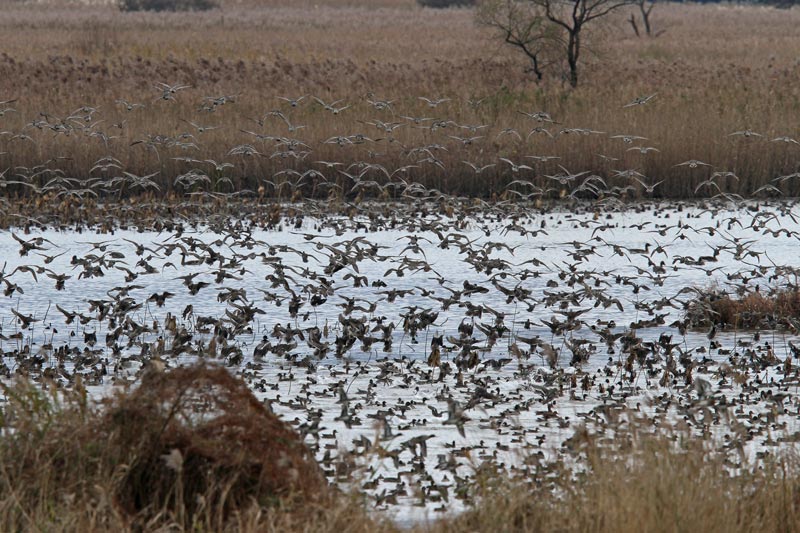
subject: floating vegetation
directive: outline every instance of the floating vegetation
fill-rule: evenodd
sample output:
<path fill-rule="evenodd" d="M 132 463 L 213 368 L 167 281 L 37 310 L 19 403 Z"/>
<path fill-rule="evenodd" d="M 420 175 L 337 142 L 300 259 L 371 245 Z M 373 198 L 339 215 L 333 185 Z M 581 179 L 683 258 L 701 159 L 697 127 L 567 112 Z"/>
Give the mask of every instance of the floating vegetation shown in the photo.
<path fill-rule="evenodd" d="M 691 327 L 702 328 L 719 327 L 746 330 L 765 330 L 787 329 L 795 333 L 800 332 L 800 291 L 796 288 L 788 288 L 772 289 L 767 292 L 761 292 L 757 287 L 753 290 L 743 290 L 739 295 L 732 295 L 716 289 L 701 291 L 696 291 L 696 298 L 687 304 L 687 316 Z"/>

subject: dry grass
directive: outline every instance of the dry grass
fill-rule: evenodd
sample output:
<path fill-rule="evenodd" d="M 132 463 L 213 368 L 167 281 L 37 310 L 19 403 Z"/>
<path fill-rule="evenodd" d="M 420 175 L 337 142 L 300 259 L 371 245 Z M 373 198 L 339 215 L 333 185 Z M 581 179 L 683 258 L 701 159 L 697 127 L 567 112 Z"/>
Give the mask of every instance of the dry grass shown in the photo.
<path fill-rule="evenodd" d="M 747 329 L 768 329 L 787 328 L 797 331 L 800 324 L 800 292 L 795 288 L 773 290 L 766 293 L 751 291 L 741 295 L 734 296 L 718 290 L 701 291 L 687 306 L 687 317 L 692 327 L 708 327 L 718 325 L 728 328 Z"/>
<path fill-rule="evenodd" d="M 479 490 L 480 502 L 476 508 L 451 521 L 445 521 L 432 529 L 437 532 L 488 531 L 519 532 L 557 531 L 568 532 L 663 532 L 686 531 L 722 532 L 796 531 L 800 523 L 800 464 L 792 451 L 780 457 L 770 457 L 757 466 L 744 464 L 733 467 L 727 453 L 715 451 L 704 441 L 679 428 L 662 427 L 656 434 L 649 423 L 636 423 L 619 429 L 611 439 L 585 433 L 573 439 L 574 449 L 585 461 L 586 472 L 573 476 L 563 471 L 544 479 L 538 477 L 512 480 L 502 477 L 490 476 L 483 480 Z"/>
<path fill-rule="evenodd" d="M 297 437 L 256 402 L 243 383 L 219 368 L 199 366 L 146 374 L 138 388 L 94 405 L 78 382 L 72 391 L 56 391 L 22 380 L 6 388 L 0 437 L 0 526 L 1 530 L 118 531 L 186 530 L 209 531 L 397 532 L 392 524 L 369 517 L 363 498 L 344 496 L 328 488 Z M 413 531 L 617 531 L 794 531 L 800 523 L 800 466 L 793 452 L 763 458 L 756 464 L 741 463 L 734 434 L 724 450 L 665 419 L 649 420 L 634 412 L 619 417 L 620 424 L 598 435 L 579 428 L 564 450 L 566 459 L 552 464 L 540 460 L 534 450 L 520 450 L 531 458 L 509 475 L 484 464 L 466 495 L 472 506 L 465 513 L 417 526 Z"/>
<path fill-rule="evenodd" d="M 491 31 L 475 25 L 473 10 L 422 10 L 411 0 L 386 0 L 366 7 L 355 2 L 334 0 L 299 5 L 288 2 L 228 2 L 222 10 L 201 14 L 122 14 L 109 7 L 70 7 L 11 4 L 0 15 L 5 51 L 0 57 L 0 96 L 21 98 L 14 106 L 20 111 L 0 117 L 0 129 L 30 134 L 34 142 L 0 137 L 0 166 L 33 166 L 57 155 L 72 159 L 50 164 L 82 179 L 98 158 L 113 154 L 134 174 L 158 171 L 161 186 L 183 192 L 173 178 L 197 166 L 172 160 L 173 156 L 228 160 L 237 166 L 228 172 L 234 184 L 212 183 L 207 190 L 266 187 L 267 197 L 276 193 L 261 180 L 287 168 L 304 171 L 314 160 L 367 161 L 384 165 L 390 171 L 423 158 L 408 153 L 410 148 L 438 142 L 450 150 L 437 152 L 446 169 L 424 163 L 409 176 L 446 192 L 490 196 L 516 177 L 503 164 L 477 177 L 461 161 L 496 162 L 499 155 L 522 161 L 524 155 L 556 155 L 562 160 L 533 164 L 538 183 L 554 185 L 541 175 L 558 172 L 557 161 L 573 172 L 589 170 L 609 179 L 614 170 L 635 169 L 654 180 L 667 180 L 655 190 L 658 196 L 690 196 L 712 170 L 674 166 L 689 159 L 698 159 L 742 178 L 717 180 L 723 190 L 747 194 L 776 177 L 797 171 L 797 145 L 769 141 L 778 136 L 798 134 L 793 118 L 800 107 L 800 69 L 793 49 L 800 10 L 721 6 L 659 5 L 654 12 L 654 24 L 667 32 L 655 39 L 635 38 L 622 15 L 594 33 L 594 54 L 587 56 L 580 88 L 570 91 L 556 70 L 538 86 L 525 71 L 524 59 L 492 38 Z M 114 137 L 108 144 L 79 131 L 67 136 L 25 126 L 43 112 L 62 119 L 83 105 L 98 107 L 99 129 Z M 460 124 L 491 124 L 473 145 L 465 147 L 447 135 L 472 136 L 468 131 L 452 127 L 437 131 L 406 126 L 397 130 L 391 142 L 367 120 L 402 121 L 398 114 L 444 118 Z M 272 142 L 260 142 L 241 130 L 300 139 L 313 151 L 306 159 L 227 156 L 232 147 L 250 142 L 267 156 L 276 151 Z M 521 143 L 511 136 L 497 137 L 503 128 L 514 127 L 524 136 L 537 124 L 519 113 L 544 109 L 562 124 L 548 127 L 554 133 L 565 127 L 593 129 L 610 135 L 561 135 L 554 140 L 538 134 Z M 173 137 L 194 130 L 181 119 L 222 127 L 196 136 L 199 150 L 159 146 L 159 154 L 133 142 L 153 133 Z M 294 111 L 274 97 L 307 94 L 352 105 L 336 117 L 307 100 Z M 158 101 L 155 81 L 193 85 L 173 102 Z M 361 133 L 383 141 L 343 147 L 321 143 L 331 136 Z M 643 156 L 609 134 L 634 134 L 648 138 L 642 144 L 660 149 Z M 203 96 L 239 95 L 234 104 L 219 107 L 212 113 L 200 111 Z M 300 129 L 291 133 L 280 119 L 268 118 L 263 128 L 249 120 L 281 108 Z M 374 110 L 365 100 L 370 92 L 380 99 L 394 100 L 395 113 Z M 453 100 L 431 111 L 417 96 L 448 97 Z M 645 106 L 622 109 L 632 98 L 658 92 L 658 96 Z M 147 108 L 128 113 L 114 102 L 119 98 L 147 104 Z M 731 137 L 729 133 L 746 129 L 762 133 L 764 138 Z M 796 179 L 779 185 L 785 194 L 797 194 Z M 643 189 L 628 178 L 615 178 L 609 185 L 635 184 L 639 195 Z M 467 105 L 467 98 L 488 97 L 477 110 Z M 348 180 L 335 173 L 327 177 L 347 186 Z M 709 186 L 697 192 L 706 197 L 718 192 Z M 604 162 L 597 154 L 619 157 L 620 161 Z M 320 194 L 309 184 L 301 192 Z M 111 126 L 127 119 L 123 129 Z"/>
<path fill-rule="evenodd" d="M 95 407 L 78 382 L 72 391 L 43 391 L 24 381 L 6 388 L 0 451 L 0 528 L 5 531 L 60 530 L 86 531 L 117 529 L 127 530 L 180 529 L 224 530 L 252 523 L 256 525 L 287 522 L 314 524 L 319 510 L 338 509 L 348 503 L 330 491 L 320 469 L 300 437 L 255 399 L 245 384 L 221 368 L 198 366 L 181 368 L 164 373 L 153 370 L 146 374 L 137 389 L 115 395 Z M 357 524 L 358 513 L 350 513 Z"/>

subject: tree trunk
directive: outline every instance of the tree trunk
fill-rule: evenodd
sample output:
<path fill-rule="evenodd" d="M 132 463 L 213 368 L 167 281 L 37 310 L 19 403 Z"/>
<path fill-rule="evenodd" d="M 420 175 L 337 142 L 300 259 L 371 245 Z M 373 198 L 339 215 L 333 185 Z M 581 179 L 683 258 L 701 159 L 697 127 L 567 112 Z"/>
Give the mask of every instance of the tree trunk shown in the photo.
<path fill-rule="evenodd" d="M 640 8 L 642 15 L 643 21 L 645 28 L 646 33 L 649 37 L 651 34 L 651 28 L 649 20 L 650 9 L 652 8 L 652 4 L 649 10 L 644 8 L 644 4 L 640 4 Z"/>
<path fill-rule="evenodd" d="M 532 55 L 534 56 L 531 56 L 532 66 L 531 70 L 533 71 L 537 79 L 537 81 L 541 81 L 543 76 L 543 74 L 539 67 L 538 61 L 538 57 L 536 55 Z"/>
<path fill-rule="evenodd" d="M 632 26 L 636 36 L 640 38 L 640 33 L 638 27 L 636 23 L 635 17 L 633 13 L 631 13 L 629 21 Z"/>
<path fill-rule="evenodd" d="M 579 37 L 580 27 L 578 26 L 570 32 L 568 41 L 567 52 L 567 60 L 569 68 L 569 83 L 572 88 L 576 88 L 578 84 L 578 61 L 580 49 L 580 41 Z"/>

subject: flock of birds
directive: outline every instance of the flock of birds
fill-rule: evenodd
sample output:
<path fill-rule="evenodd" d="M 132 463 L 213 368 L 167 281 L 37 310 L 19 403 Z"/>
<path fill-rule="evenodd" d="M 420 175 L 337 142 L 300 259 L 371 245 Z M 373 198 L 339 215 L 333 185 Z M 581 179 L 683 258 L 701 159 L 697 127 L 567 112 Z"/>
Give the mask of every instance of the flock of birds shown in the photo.
<path fill-rule="evenodd" d="M 414 180 L 417 168 L 443 165 L 438 155 L 449 148 L 432 143 L 406 150 L 412 162 L 392 172 L 375 162 L 342 163 L 319 160 L 305 172 L 287 167 L 259 184 L 306 197 L 305 202 L 250 206 L 237 217 L 211 211 L 198 218 L 164 214 L 172 205 L 150 197 L 126 206 L 135 223 L 97 227 L 62 224 L 39 213 L 7 212 L 14 224 L 0 234 L 0 349 L 3 380 L 19 375 L 68 387 L 79 381 L 101 393 L 114 384 L 133 381 L 145 368 L 184 364 L 199 359 L 218 361 L 245 378 L 256 395 L 303 434 L 331 480 L 365 492 L 378 507 L 399 508 L 403 518 L 419 512 L 457 510 L 469 500 L 475 472 L 487 463 L 531 479 L 545 479 L 554 460 L 577 452 L 575 437 L 583 430 L 603 434 L 634 418 L 651 424 L 680 423 L 730 452 L 732 469 L 798 439 L 800 317 L 764 315 L 747 331 L 717 320 L 708 294 L 722 292 L 736 297 L 799 290 L 796 254 L 800 233 L 795 202 L 785 199 L 743 200 L 718 187 L 733 174 L 715 171 L 697 189 L 714 189 L 718 198 L 696 202 L 620 202 L 627 190 L 589 172 L 549 174 L 556 197 L 594 200 L 547 208 L 529 201 L 553 192 L 532 183 L 533 166 L 507 158 L 488 164 L 464 161 L 477 175 L 497 165 L 515 177 L 495 201 L 455 197 Z M 134 175 L 111 154 L 96 162 L 84 179 L 71 178 L 52 161 L 33 169 L 10 167 L 0 175 L 6 212 L 31 195 L 105 198 L 103 209 L 134 192 L 162 192 L 156 175 Z M 180 157 L 190 168 L 171 183 L 198 197 L 262 196 L 260 191 L 218 192 L 234 163 Z M 430 117 L 396 115 L 402 122 L 369 121 L 389 144 L 400 127 L 444 134 L 466 149 L 488 134 L 489 125 L 459 125 Z M 63 119 L 44 114 L 29 127 L 59 135 L 88 135 L 112 146 L 98 110 L 87 106 Z M 293 162 L 310 160 L 311 148 L 296 138 L 246 131 L 274 154 L 246 143 L 229 149 L 230 158 L 267 157 Z M 258 120 L 298 132 L 290 111 L 310 101 L 333 116 L 348 112 L 350 104 L 303 97 L 279 99 L 285 106 Z M 216 127 L 187 120 L 194 133 L 134 140 L 161 158 L 165 150 L 194 150 L 197 137 Z M 551 132 L 556 123 L 547 113 L 530 113 L 535 135 L 599 134 L 576 129 Z M 333 137 L 324 142 L 342 147 L 379 142 L 358 133 Z M 652 195 L 659 184 L 630 169 L 617 173 Z M 169 103 L 188 87 L 158 84 L 158 99 Z M 633 134 L 612 137 L 643 153 L 655 150 Z M 235 95 L 203 99 L 206 113 L 235 102 Z M 369 95 L 365 103 L 394 117 L 394 103 Z M 27 133 L 2 132 L 9 146 L 26 140 Z M 307 189 L 334 191 L 338 201 L 322 200 Z M 441 108 L 447 99 L 422 99 L 432 112 Z M 123 112 L 136 112 L 142 104 L 119 100 Z M 679 164 L 695 170 L 709 165 L 691 159 Z M 648 105 L 653 95 L 630 102 L 629 107 Z M 13 101 L 5 101 L 2 114 L 13 113 Z M 497 136 L 525 137 L 503 129 Z M 758 136 L 744 129 L 735 136 Z"/>
<path fill-rule="evenodd" d="M 325 198 L 357 203 L 366 199 L 417 200 L 421 195 L 440 200 L 448 191 L 420 188 L 421 177 L 453 183 L 459 179 L 487 180 L 487 187 L 478 194 L 502 201 L 540 201 L 548 199 L 596 200 L 614 208 L 629 199 L 659 196 L 665 177 L 658 181 L 641 173 L 644 158 L 660 150 L 644 137 L 628 133 L 613 134 L 582 127 L 565 127 L 545 111 L 518 111 L 529 123 L 527 130 L 503 128 L 489 119 L 490 98 L 455 101 L 448 98 L 380 99 L 370 92 L 355 102 L 327 101 L 315 96 L 275 96 L 276 107 L 255 117 L 238 116 L 244 123 L 226 125 L 219 116 L 237 103 L 240 94 L 204 96 L 197 104 L 198 116 L 182 118 L 168 107 L 183 98 L 190 85 L 156 83 L 151 101 L 133 102 L 122 98 L 106 108 L 84 105 L 66 114 L 44 112 L 17 122 L 20 127 L 0 131 L 0 161 L 5 157 L 9 163 L 0 173 L 0 190 L 11 196 L 109 200 L 132 196 L 174 194 L 196 201 L 245 198 L 292 200 Z M 691 178 L 694 194 L 724 201 L 741 202 L 737 174 L 694 158 L 673 164 L 683 179 Z M 26 167 L 13 163 L 20 146 L 42 147 L 42 138 L 86 139 L 87 146 L 94 144 L 106 153 L 85 168 L 77 168 L 69 154 Z M 597 169 L 577 172 L 568 170 L 569 162 L 546 152 L 559 139 L 577 137 L 607 140 L 614 154 L 596 154 Z M 779 197 L 800 175 L 796 172 L 778 176 L 752 191 L 753 198 Z M 176 117 L 170 132 L 134 131 L 128 124 L 144 112 L 150 117 Z M 729 134 L 730 138 L 800 146 L 798 141 L 787 135 L 767 136 L 746 128 Z M 18 99 L 0 101 L 0 125 L 17 114 Z M 323 140 L 313 134 L 314 128 L 333 125 L 344 130 Z M 639 97 L 620 108 L 651 106 L 657 94 Z M 301 107 L 304 117 L 314 116 L 315 127 L 298 124 L 295 117 Z M 446 116 L 470 116 L 476 123 L 460 123 Z M 346 118 L 348 113 L 374 117 L 364 120 Z M 328 160 L 318 157 L 339 152 L 339 158 Z M 48 151 L 59 145 L 48 139 Z M 397 109 L 404 103 L 409 111 Z"/>
<path fill-rule="evenodd" d="M 361 204 L 356 215 L 325 214 L 314 204 L 288 206 L 277 224 L 272 215 L 176 220 L 170 227 L 81 231 L 21 226 L 0 234 L 0 282 L 6 302 L 0 308 L 0 344 L 4 379 L 20 375 L 69 387 L 78 379 L 100 393 L 112 384 L 132 381 L 145 367 L 184 364 L 200 358 L 220 362 L 241 375 L 262 400 L 305 435 L 331 480 L 365 491 L 379 507 L 397 508 L 404 518 L 427 511 L 460 509 L 470 497 L 470 481 L 484 462 L 537 479 L 547 475 L 552 459 L 574 452 L 574 434 L 585 429 L 603 433 L 629 417 L 686 423 L 698 435 L 714 435 L 731 454 L 732 467 L 799 437 L 797 317 L 768 316 L 752 331 L 713 321 L 714 312 L 700 296 L 712 286 L 734 295 L 798 289 L 794 254 L 800 235 L 795 203 L 773 201 L 731 206 L 715 204 L 654 203 L 619 212 L 602 212 L 590 204 L 583 210 L 534 210 L 524 204 L 487 208 L 468 203 L 448 216 L 432 204 Z"/>

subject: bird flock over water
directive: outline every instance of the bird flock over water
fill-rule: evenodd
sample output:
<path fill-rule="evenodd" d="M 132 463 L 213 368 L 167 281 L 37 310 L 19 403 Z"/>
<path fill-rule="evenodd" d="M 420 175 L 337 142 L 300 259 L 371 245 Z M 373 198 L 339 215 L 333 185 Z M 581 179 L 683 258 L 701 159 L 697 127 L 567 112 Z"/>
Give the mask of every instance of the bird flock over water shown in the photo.
<path fill-rule="evenodd" d="M 83 179 L 68 177 L 56 158 L 36 168 L 8 167 L 1 179 L 6 230 L 0 231 L 0 373 L 5 381 L 20 376 L 69 388 L 79 382 L 100 394 L 114 386 L 134 382 L 144 370 L 211 360 L 242 376 L 261 400 L 304 435 L 330 480 L 363 491 L 380 508 L 402 508 L 407 513 L 457 510 L 471 499 L 470 484 L 482 463 L 541 480 L 554 460 L 579 453 L 575 437 L 585 430 L 602 434 L 634 419 L 652 424 L 680 423 L 729 452 L 731 469 L 798 440 L 800 316 L 747 308 L 735 323 L 721 319 L 717 299 L 776 298 L 799 291 L 796 260 L 800 230 L 795 201 L 778 196 L 781 180 L 748 201 L 722 189 L 737 176 L 692 158 L 675 166 L 708 173 L 696 190 L 709 192 L 705 200 L 623 202 L 625 189 L 592 172 L 570 172 L 547 154 L 462 163 L 476 175 L 499 169 L 510 178 L 497 198 L 464 198 L 415 180 L 419 167 L 447 169 L 440 155 L 456 148 L 469 151 L 489 136 L 523 141 L 529 136 L 602 135 L 593 131 L 564 130 L 545 112 L 526 113 L 532 132 L 498 131 L 495 125 L 460 125 L 436 117 L 450 99 L 420 98 L 430 117 L 400 114 L 396 103 L 369 94 L 359 103 L 302 96 L 276 98 L 282 107 L 256 119 L 261 129 L 241 131 L 251 142 L 231 147 L 223 160 L 168 154 L 199 149 L 198 139 L 221 125 L 208 120 L 186 119 L 187 134 L 136 138 L 127 147 L 187 165 L 168 187 L 185 191 L 189 199 L 165 200 L 161 173 L 134 174 L 113 154 L 96 161 Z M 351 164 L 313 158 L 315 149 L 298 138 L 260 132 L 278 127 L 295 134 L 306 129 L 293 121 L 292 111 L 307 105 L 338 118 L 358 104 L 391 117 L 363 124 L 377 129 L 381 140 L 359 133 L 333 136 L 322 143 L 343 149 L 399 143 L 394 133 L 411 127 L 450 142 L 400 147 L 410 163 L 390 170 L 373 155 Z M 86 106 L 64 118 L 42 114 L 30 133 L 97 137 L 108 148 L 114 144 L 100 110 Z M 288 164 L 250 189 L 239 188 L 231 171 L 251 158 L 280 159 Z M 152 102 L 116 101 L 117 109 L 131 114 L 151 105 L 172 105 L 189 87 L 158 83 Z M 661 184 L 629 168 L 612 175 L 647 196 Z M 235 95 L 203 98 L 198 109 L 209 117 L 237 101 Z M 635 134 L 609 137 L 643 156 L 656 150 Z M 556 165 L 545 189 L 532 181 L 540 164 Z M 6 146 L 37 141 L 23 132 L 2 132 Z M 68 199 L 78 213 L 77 218 L 47 207 Z M 41 211 L 13 211 L 39 196 Z M 622 108 L 652 105 L 655 94 L 634 100 Z M 754 140 L 759 134 L 743 129 L 731 135 Z M 16 101 L 8 99 L 0 108 L 12 115 Z M 550 205 L 536 201 L 548 196 L 566 201 Z M 199 205 L 190 215 L 181 204 Z"/>
<path fill-rule="evenodd" d="M 277 223 L 272 212 L 246 218 L 177 219 L 170 226 L 99 229 L 17 227 L 0 234 L 2 305 L 0 339 L 5 380 L 20 375 L 70 388 L 77 380 L 99 391 L 134 380 L 146 367 L 185 364 L 198 359 L 214 361 L 241 375 L 262 400 L 305 435 L 333 483 L 359 479 L 359 487 L 381 507 L 434 511 L 456 509 L 470 498 L 469 486 L 478 464 L 488 462 L 521 475 L 545 475 L 549 459 L 571 453 L 574 434 L 580 430 L 609 431 L 623 419 L 683 421 L 698 435 L 714 435 L 731 454 L 731 466 L 797 438 L 798 317 L 766 315 L 748 329 L 717 322 L 705 294 L 712 289 L 737 295 L 798 289 L 793 259 L 800 233 L 794 202 L 748 203 L 744 206 L 653 203 L 618 212 L 601 212 L 589 203 L 584 210 L 536 210 L 524 205 L 485 206 L 467 203 L 448 215 L 433 201 L 414 204 L 362 203 L 354 216 L 322 212 L 317 204 L 289 206 Z"/>

